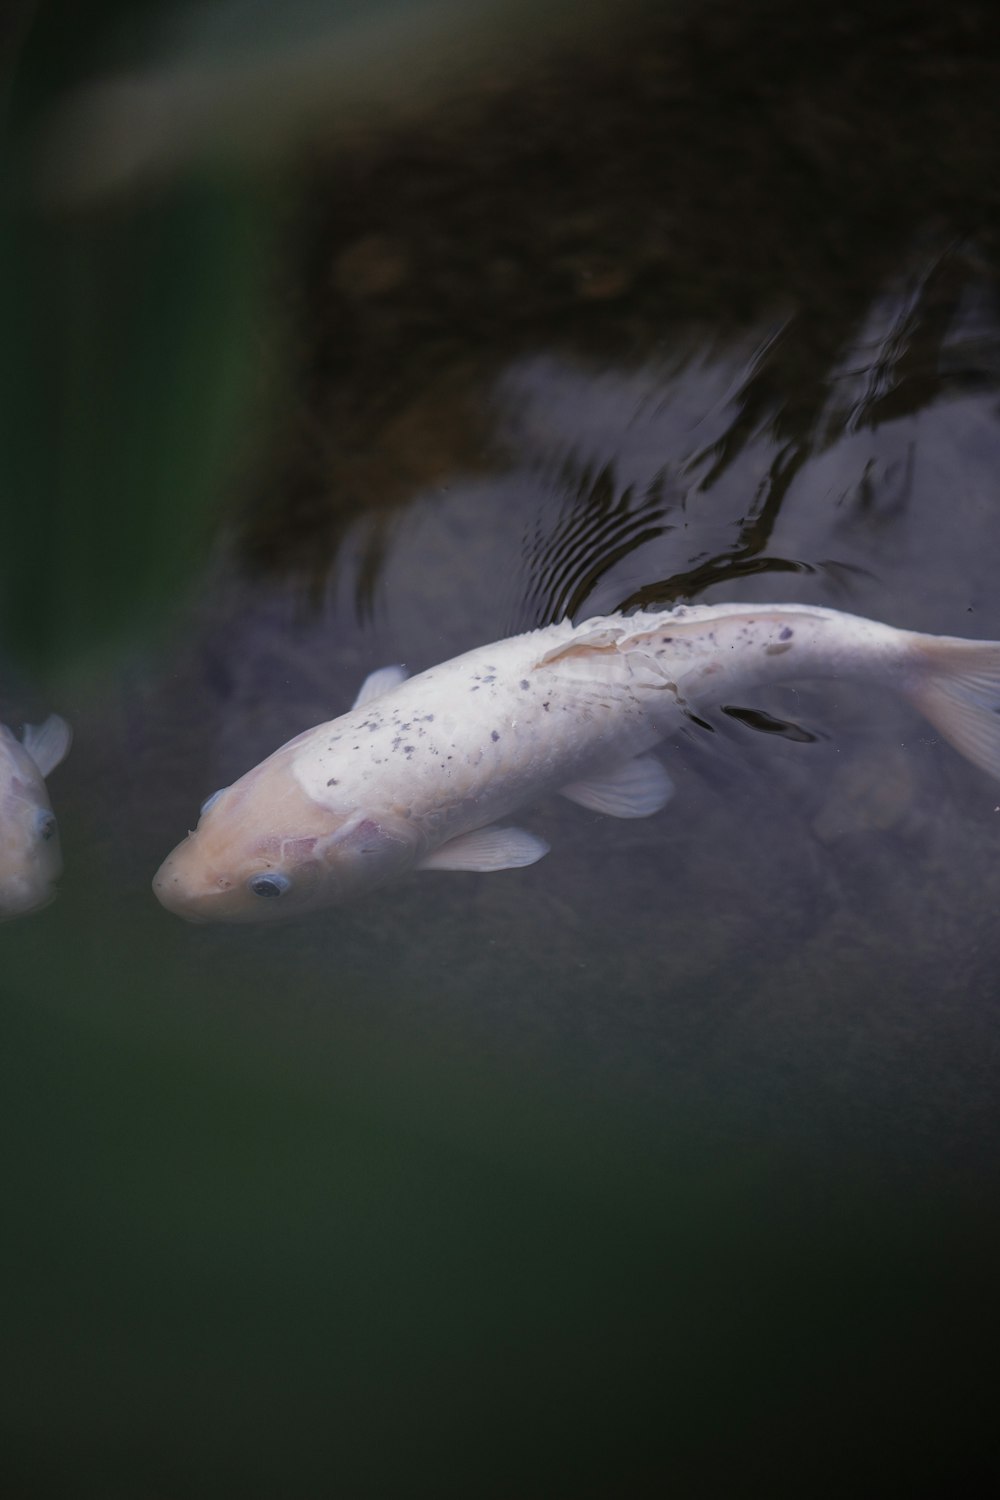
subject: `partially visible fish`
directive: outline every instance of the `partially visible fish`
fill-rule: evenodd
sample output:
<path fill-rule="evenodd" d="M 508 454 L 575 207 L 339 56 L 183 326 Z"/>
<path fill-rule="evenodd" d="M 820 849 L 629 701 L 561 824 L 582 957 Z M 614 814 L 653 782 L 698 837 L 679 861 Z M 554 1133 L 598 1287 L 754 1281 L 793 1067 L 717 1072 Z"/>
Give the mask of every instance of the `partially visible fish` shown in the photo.
<path fill-rule="evenodd" d="M 57 715 L 52 715 L 40 726 L 26 725 L 20 740 L 4 725 L 0 723 L 0 921 L 30 913 L 49 903 L 55 896 L 55 883 L 63 869 L 57 826 L 43 779 L 66 757 L 72 738 L 69 725 Z"/>
<path fill-rule="evenodd" d="M 471 651 L 406 681 L 403 668 L 386 668 L 369 676 L 351 712 L 299 735 L 203 805 L 198 827 L 163 863 L 153 882 L 163 905 L 192 921 L 254 921 L 305 912 L 379 886 L 411 869 L 492 871 L 532 864 L 549 850 L 542 838 L 498 823 L 522 806 L 556 792 L 592 810 L 627 819 L 659 812 L 673 792 L 666 770 L 651 749 L 690 716 L 740 700 L 761 683 L 815 677 L 849 677 L 894 690 L 910 701 L 968 760 L 1000 779 L 1000 643 L 914 633 L 821 607 L 743 604 L 683 607 L 667 612 L 593 618 L 575 627 L 568 621 Z"/>

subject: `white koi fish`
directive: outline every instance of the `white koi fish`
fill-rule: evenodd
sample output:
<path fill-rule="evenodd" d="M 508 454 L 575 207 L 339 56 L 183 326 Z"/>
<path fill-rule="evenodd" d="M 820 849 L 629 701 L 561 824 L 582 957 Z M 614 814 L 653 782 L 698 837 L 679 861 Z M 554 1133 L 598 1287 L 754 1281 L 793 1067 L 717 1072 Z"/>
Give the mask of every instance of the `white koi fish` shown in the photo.
<path fill-rule="evenodd" d="M 55 896 L 54 886 L 62 867 L 57 827 L 43 779 L 62 761 L 69 749 L 72 735 L 67 723 L 54 714 L 39 726 L 26 725 L 20 740 L 4 725 L 0 723 L 0 921 L 24 915 L 49 903 Z"/>
<path fill-rule="evenodd" d="M 203 805 L 198 827 L 166 860 L 154 879 L 154 892 L 165 907 L 193 921 L 251 921 L 301 913 L 374 888 L 412 869 L 492 871 L 532 864 L 549 850 L 542 838 L 500 822 L 521 807 L 556 792 L 589 809 L 628 819 L 659 812 L 672 794 L 668 774 L 650 750 L 692 714 L 739 700 L 760 683 L 815 677 L 864 679 L 904 695 L 969 761 L 1000 778 L 1000 643 L 918 634 L 821 607 L 743 604 L 681 607 L 667 612 L 593 618 L 575 627 L 568 621 L 474 650 L 407 680 L 403 668 L 386 668 L 368 677 L 351 712 L 299 735 Z"/>

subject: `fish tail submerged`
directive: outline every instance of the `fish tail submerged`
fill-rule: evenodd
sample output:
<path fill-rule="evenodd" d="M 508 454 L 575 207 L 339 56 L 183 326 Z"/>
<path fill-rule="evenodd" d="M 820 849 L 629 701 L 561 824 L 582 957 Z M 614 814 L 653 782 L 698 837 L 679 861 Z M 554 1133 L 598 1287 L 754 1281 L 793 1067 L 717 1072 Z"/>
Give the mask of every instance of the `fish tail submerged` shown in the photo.
<path fill-rule="evenodd" d="M 914 643 L 914 658 L 909 665 L 915 668 L 906 695 L 943 737 L 971 762 L 995 778 L 1000 779 L 1000 643 L 945 637 L 917 636 Z"/>

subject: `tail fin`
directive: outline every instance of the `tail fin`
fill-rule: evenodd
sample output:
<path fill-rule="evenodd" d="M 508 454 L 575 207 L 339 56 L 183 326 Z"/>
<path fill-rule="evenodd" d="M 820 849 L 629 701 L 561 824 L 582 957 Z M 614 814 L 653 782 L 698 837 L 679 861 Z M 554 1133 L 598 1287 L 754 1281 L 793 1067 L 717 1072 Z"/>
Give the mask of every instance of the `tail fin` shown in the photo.
<path fill-rule="evenodd" d="M 908 695 L 914 704 L 945 738 L 971 762 L 994 777 L 1000 780 L 1000 643 L 946 637 L 918 636 L 915 643 L 916 671 L 909 685 Z"/>

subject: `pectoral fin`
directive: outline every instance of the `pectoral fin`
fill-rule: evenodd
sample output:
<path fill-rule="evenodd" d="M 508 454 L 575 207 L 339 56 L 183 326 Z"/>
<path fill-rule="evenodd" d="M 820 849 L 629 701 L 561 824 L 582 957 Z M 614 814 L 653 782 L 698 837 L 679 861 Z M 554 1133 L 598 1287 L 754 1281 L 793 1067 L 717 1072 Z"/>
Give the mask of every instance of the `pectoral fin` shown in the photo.
<path fill-rule="evenodd" d="M 390 665 L 374 671 L 364 679 L 352 708 L 360 708 L 401 684 L 408 676 L 407 670 L 402 665 Z"/>
<path fill-rule="evenodd" d="M 654 755 L 644 754 L 631 759 L 607 773 L 576 782 L 561 788 L 561 795 L 574 802 L 593 811 L 620 818 L 642 818 L 659 811 L 670 800 L 674 790 L 673 783 L 660 761 Z"/>
<path fill-rule="evenodd" d="M 523 867 L 538 862 L 549 850 L 550 846 L 542 839 L 524 830 L 514 827 L 502 827 L 493 825 L 458 836 L 429 854 L 416 868 L 423 870 L 457 870 L 487 872 Z"/>
<path fill-rule="evenodd" d="M 23 747 L 37 766 L 42 776 L 46 777 L 67 755 L 72 739 L 72 732 L 67 722 L 53 713 L 39 726 L 29 724 L 24 726 L 22 737 Z"/>

